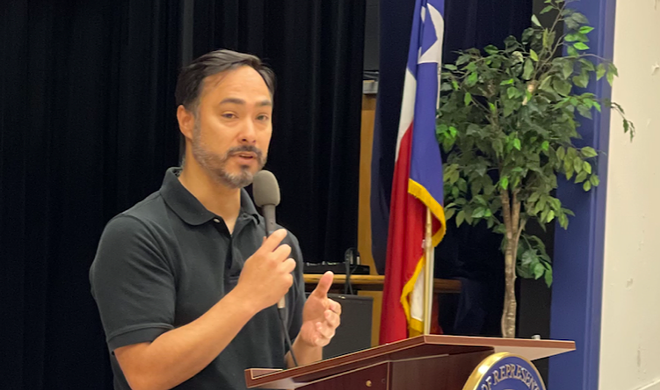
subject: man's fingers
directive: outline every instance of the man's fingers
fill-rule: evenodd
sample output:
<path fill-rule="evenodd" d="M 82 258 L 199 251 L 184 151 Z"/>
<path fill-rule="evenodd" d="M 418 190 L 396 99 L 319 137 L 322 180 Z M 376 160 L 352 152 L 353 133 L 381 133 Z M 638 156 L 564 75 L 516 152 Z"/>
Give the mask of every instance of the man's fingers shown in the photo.
<path fill-rule="evenodd" d="M 280 267 L 281 267 L 282 271 L 286 273 L 290 273 L 295 269 L 296 265 L 295 259 L 289 258 L 288 259 L 284 261 Z"/>
<path fill-rule="evenodd" d="M 328 305 L 329 310 L 330 310 L 338 315 L 341 315 L 342 311 L 342 309 L 341 304 L 333 300 L 329 299 L 328 298 L 329 303 L 329 307 Z"/>
<path fill-rule="evenodd" d="M 335 329 L 336 328 L 325 325 L 322 323 L 317 323 L 316 328 L 317 328 L 317 332 L 323 337 L 327 339 L 331 339 L 335 334 Z"/>
<path fill-rule="evenodd" d="M 325 298 L 333 282 L 334 275 L 330 270 L 321 277 L 316 288 L 315 289 L 312 294 L 313 294 L 320 298 Z"/>
<path fill-rule="evenodd" d="M 281 242 L 287 235 L 287 230 L 283 229 L 279 229 L 274 232 L 268 237 L 266 239 L 259 250 L 267 253 L 273 252 L 277 248 L 279 247 Z"/>
<path fill-rule="evenodd" d="M 339 326 L 340 324 L 340 316 L 336 313 L 330 310 L 326 310 L 325 313 L 325 318 L 328 324 L 333 327 L 335 328 Z"/>
<path fill-rule="evenodd" d="M 281 261 L 283 261 L 288 258 L 291 253 L 292 250 L 290 246 L 286 244 L 283 244 L 278 247 L 273 251 L 273 255 L 275 259 L 281 259 Z"/>

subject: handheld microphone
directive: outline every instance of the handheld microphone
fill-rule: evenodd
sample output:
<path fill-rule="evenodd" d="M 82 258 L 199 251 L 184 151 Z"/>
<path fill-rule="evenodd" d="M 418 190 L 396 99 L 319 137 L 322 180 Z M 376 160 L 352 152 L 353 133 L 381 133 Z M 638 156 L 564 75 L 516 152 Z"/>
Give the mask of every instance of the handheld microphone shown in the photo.
<path fill-rule="evenodd" d="M 265 220 L 266 228 L 266 235 L 269 236 L 275 231 L 276 224 L 275 211 L 276 206 L 280 204 L 280 194 L 278 182 L 274 175 L 270 171 L 262 170 L 254 175 L 253 184 L 253 194 L 256 205 L 262 209 L 262 213 Z M 292 347 L 291 339 L 285 325 L 284 310 L 286 306 L 285 295 L 279 300 L 277 305 L 281 328 L 284 338 L 295 366 L 299 366 Z"/>
<path fill-rule="evenodd" d="M 262 209 L 262 213 L 265 220 L 266 228 L 266 235 L 269 236 L 275 231 L 276 222 L 275 211 L 276 206 L 280 204 L 280 192 L 277 180 L 271 172 L 266 170 L 262 170 L 255 175 L 253 181 L 253 194 L 256 205 Z M 276 306 L 280 309 L 284 309 L 286 305 L 285 302 L 285 297 L 282 297 Z"/>

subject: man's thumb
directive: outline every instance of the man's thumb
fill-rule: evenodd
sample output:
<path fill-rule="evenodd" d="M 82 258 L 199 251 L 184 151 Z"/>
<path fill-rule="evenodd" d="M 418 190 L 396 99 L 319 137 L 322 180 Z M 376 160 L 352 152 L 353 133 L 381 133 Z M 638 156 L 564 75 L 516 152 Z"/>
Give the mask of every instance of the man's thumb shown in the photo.
<path fill-rule="evenodd" d="M 320 279 L 317 286 L 313 292 L 318 296 L 325 297 L 333 283 L 334 275 L 331 271 L 327 271 Z"/>

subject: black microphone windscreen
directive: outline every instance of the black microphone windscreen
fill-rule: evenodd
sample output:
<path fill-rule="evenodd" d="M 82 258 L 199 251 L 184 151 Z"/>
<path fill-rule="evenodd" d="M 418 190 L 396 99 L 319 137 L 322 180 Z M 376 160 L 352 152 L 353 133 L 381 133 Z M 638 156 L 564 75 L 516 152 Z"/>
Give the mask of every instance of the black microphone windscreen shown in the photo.
<path fill-rule="evenodd" d="M 266 170 L 263 170 L 255 174 L 253 182 L 253 194 L 255 203 L 258 207 L 262 207 L 265 205 L 272 205 L 277 206 L 280 202 L 280 192 L 277 180 L 271 172 Z"/>

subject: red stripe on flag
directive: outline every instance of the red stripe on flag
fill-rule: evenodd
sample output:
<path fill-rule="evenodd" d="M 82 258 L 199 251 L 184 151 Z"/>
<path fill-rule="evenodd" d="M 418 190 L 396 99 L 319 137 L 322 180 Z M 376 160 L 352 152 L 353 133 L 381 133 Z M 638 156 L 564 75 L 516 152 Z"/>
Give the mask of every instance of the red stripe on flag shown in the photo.
<path fill-rule="evenodd" d="M 408 324 L 404 308 L 401 302 L 401 296 L 404 286 L 412 277 L 417 265 L 424 253 L 423 246 L 426 206 L 407 191 L 408 187 L 411 156 L 412 130 L 412 122 L 401 141 L 399 153 L 395 168 L 392 191 L 386 269 L 381 320 L 380 340 L 381 344 L 408 338 Z"/>

